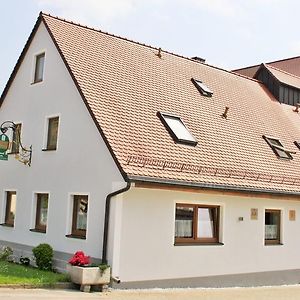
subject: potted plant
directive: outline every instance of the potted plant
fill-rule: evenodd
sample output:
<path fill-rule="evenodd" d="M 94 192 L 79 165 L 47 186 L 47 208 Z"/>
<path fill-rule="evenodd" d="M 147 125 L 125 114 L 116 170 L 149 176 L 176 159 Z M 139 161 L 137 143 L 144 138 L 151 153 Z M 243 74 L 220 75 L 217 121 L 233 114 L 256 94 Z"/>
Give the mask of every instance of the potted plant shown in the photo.
<path fill-rule="evenodd" d="M 102 264 L 98 266 L 91 265 L 90 261 L 90 257 L 85 255 L 83 251 L 77 251 L 69 261 L 67 266 L 67 270 L 70 276 L 70 278 L 73 283 L 80 284 L 80 291 L 90 292 L 91 285 L 100 285 L 102 289 L 106 288 L 110 281 L 110 266 Z"/>

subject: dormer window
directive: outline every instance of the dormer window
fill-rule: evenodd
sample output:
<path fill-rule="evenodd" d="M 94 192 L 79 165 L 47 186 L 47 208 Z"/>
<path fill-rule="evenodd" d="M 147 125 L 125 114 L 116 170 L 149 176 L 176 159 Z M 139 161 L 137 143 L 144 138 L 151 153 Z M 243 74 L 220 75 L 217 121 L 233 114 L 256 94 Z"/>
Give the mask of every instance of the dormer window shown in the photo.
<path fill-rule="evenodd" d="M 202 81 L 194 79 L 193 77 L 191 80 L 201 94 L 205 96 L 210 97 L 214 94 L 213 93 Z"/>
<path fill-rule="evenodd" d="M 196 140 L 189 131 L 183 122 L 180 118 L 180 117 L 165 113 L 158 112 L 157 114 L 173 139 L 177 143 L 185 144 L 194 146 L 198 145 Z"/>
<path fill-rule="evenodd" d="M 274 138 L 263 136 L 263 137 L 265 140 L 269 145 L 273 151 L 279 158 L 288 159 L 293 159 L 291 153 L 296 153 L 289 150 L 285 149 L 279 140 Z"/>
<path fill-rule="evenodd" d="M 45 58 L 45 53 L 40 53 L 42 54 L 37 55 L 35 59 L 35 66 L 34 79 L 34 83 L 37 83 L 43 81 L 44 66 Z"/>

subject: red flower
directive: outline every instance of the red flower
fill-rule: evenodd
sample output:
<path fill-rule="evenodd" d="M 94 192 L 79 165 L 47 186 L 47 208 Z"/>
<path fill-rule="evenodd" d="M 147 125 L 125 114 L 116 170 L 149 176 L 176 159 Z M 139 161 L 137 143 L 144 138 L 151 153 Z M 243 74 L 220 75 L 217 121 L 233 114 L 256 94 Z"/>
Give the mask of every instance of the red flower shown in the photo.
<path fill-rule="evenodd" d="M 90 257 L 85 255 L 83 251 L 77 251 L 69 261 L 70 264 L 74 266 L 82 266 L 90 264 Z"/>

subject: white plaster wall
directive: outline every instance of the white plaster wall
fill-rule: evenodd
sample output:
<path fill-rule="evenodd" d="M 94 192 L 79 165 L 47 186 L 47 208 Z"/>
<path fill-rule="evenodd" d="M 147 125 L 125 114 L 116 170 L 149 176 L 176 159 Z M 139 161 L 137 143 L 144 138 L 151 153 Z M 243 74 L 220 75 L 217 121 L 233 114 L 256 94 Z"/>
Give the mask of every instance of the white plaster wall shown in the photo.
<path fill-rule="evenodd" d="M 299 233 L 300 223 L 300 202 L 289 200 L 281 200 L 251 197 L 232 196 L 219 194 L 215 195 L 202 193 L 180 192 L 139 188 L 134 188 L 124 194 L 121 201 L 114 200 L 116 205 L 122 205 L 122 221 L 119 227 L 114 229 L 121 232 L 119 264 L 114 266 L 113 274 L 120 277 L 123 282 L 147 280 L 182 278 L 269 271 L 277 270 L 300 269 L 300 237 Z M 176 203 L 212 204 L 221 206 L 221 226 L 220 233 L 223 246 L 207 245 L 181 246 L 174 246 L 175 210 Z M 264 209 L 282 209 L 282 245 L 264 246 L 264 213 Z M 250 208 L 258 208 L 258 220 L 250 220 Z M 287 212 L 291 209 L 296 210 L 296 221 L 289 221 Z M 238 221 L 238 217 L 243 217 L 245 221 Z"/>
<path fill-rule="evenodd" d="M 10 156 L 8 162 L 0 161 L 0 217 L 2 223 L 4 218 L 5 190 L 17 190 L 17 203 L 15 225 L 14 229 L 0 226 L 0 239 L 33 246 L 43 242 L 49 243 L 55 250 L 70 253 L 80 249 L 93 257 L 101 258 L 105 199 L 107 194 L 117 189 L 125 184 L 114 162 L 84 104 L 68 72 L 45 27 L 42 23 L 33 40 L 24 60 L 0 110 L 0 121 L 11 120 L 22 123 L 22 139 L 24 146 L 33 146 L 32 167 L 25 166 Z M 64 236 L 70 233 L 71 203 L 71 195 L 76 193 L 89 194 L 87 240 L 67 238 Z M 34 223 L 35 212 L 33 202 L 35 192 L 49 192 L 48 222 L 46 234 L 32 232 L 28 231 Z M 59 133 L 57 150 L 45 152 L 41 149 L 45 146 L 47 117 L 59 116 Z M 32 84 L 34 69 L 34 55 L 44 51 L 46 52 L 44 75 L 44 82 Z"/>

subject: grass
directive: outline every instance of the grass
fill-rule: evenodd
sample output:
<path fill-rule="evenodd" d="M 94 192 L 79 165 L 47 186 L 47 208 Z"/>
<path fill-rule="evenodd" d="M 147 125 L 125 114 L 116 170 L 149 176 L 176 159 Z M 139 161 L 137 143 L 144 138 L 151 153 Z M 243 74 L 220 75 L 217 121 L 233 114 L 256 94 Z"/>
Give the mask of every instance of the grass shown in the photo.
<path fill-rule="evenodd" d="M 33 285 L 48 284 L 50 285 L 59 282 L 65 282 L 69 281 L 68 274 L 63 274 L 56 273 L 49 271 L 43 271 L 29 266 L 25 266 L 12 263 L 5 261 L 0 261 L 0 284 L 31 284 Z"/>

